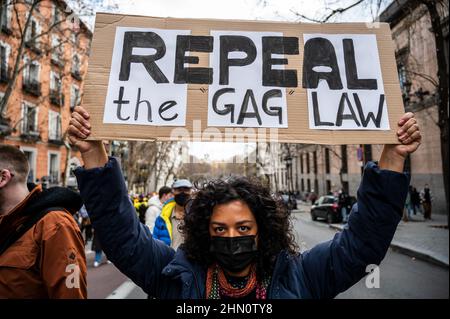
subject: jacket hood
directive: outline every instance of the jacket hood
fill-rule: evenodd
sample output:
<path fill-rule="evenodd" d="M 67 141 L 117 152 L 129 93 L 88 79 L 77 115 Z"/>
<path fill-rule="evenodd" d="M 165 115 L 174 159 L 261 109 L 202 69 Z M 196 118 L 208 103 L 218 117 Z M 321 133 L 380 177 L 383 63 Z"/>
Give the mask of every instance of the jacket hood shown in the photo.
<path fill-rule="evenodd" d="M 163 205 L 160 201 L 158 196 L 154 196 L 150 198 L 148 202 L 148 206 L 150 207 L 151 206 L 155 206 L 159 208 L 160 209 L 161 209 Z"/>
<path fill-rule="evenodd" d="M 31 197 L 24 207 L 27 211 L 34 212 L 43 210 L 47 208 L 54 207 L 60 207 L 64 208 L 72 214 L 75 214 L 81 207 L 83 203 L 80 195 L 73 191 L 66 188 L 60 187 L 51 187 L 53 188 L 46 189 L 36 193 L 35 195 Z"/>

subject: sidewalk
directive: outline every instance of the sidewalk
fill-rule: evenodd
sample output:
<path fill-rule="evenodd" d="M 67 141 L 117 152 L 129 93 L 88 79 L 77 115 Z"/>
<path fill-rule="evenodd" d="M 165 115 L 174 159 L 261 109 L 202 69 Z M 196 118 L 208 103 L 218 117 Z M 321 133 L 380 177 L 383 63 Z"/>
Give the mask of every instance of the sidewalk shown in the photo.
<path fill-rule="evenodd" d="M 402 221 L 398 226 L 392 242 L 391 243 L 391 248 L 397 251 L 418 259 L 434 263 L 444 267 L 449 267 L 449 230 L 441 226 L 447 226 L 447 216 L 434 214 L 431 221 L 424 221 L 422 214 L 413 215 L 414 220 L 406 222 Z M 299 209 L 309 212 L 311 206 L 303 203 L 299 203 Z M 338 230 L 343 230 L 344 224 L 332 224 L 328 227 Z"/>

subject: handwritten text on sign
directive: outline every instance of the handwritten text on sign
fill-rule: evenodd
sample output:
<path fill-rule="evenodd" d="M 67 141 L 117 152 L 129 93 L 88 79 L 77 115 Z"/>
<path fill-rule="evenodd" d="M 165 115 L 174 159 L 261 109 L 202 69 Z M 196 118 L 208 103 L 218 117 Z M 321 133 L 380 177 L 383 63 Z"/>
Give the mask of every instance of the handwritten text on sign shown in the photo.
<path fill-rule="evenodd" d="M 310 129 L 368 129 L 389 130 L 389 123 L 375 35 L 344 35 L 304 34 L 304 49 L 300 50 L 298 37 L 284 37 L 280 32 L 212 31 L 210 36 L 191 36 L 189 30 L 166 30 L 150 28 L 139 28 L 117 27 L 104 115 L 104 123 L 170 126 L 185 126 L 187 109 L 187 84 L 209 84 L 208 105 L 195 105 L 199 108 L 207 108 L 209 126 L 267 127 L 288 128 L 288 105 L 285 88 L 296 88 L 300 85 L 307 91 L 308 105 L 303 111 L 309 113 Z M 296 69 L 285 69 L 289 56 L 303 54 L 303 72 L 301 80 Z M 194 52 L 207 52 L 210 56 L 210 67 L 194 67 L 200 61 Z"/>

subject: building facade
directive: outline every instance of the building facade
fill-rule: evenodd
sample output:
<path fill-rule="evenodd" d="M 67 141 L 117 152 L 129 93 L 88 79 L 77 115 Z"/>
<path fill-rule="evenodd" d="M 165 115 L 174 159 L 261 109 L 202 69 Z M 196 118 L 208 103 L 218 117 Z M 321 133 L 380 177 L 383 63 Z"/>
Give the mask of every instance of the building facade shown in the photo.
<path fill-rule="evenodd" d="M 90 43 L 93 33 L 81 22 L 74 24 L 67 12 L 67 4 L 63 1 L 41 0 L 37 5 L 32 1 L 18 1 L 0 0 L 0 64 L 0 99 L 6 99 L 5 94 L 9 86 L 13 84 L 12 91 L 6 102 L 0 121 L 0 142 L 19 146 L 28 157 L 31 168 L 29 182 L 41 182 L 48 186 L 61 185 L 76 186 L 70 167 L 80 165 L 81 161 L 79 152 L 67 145 L 65 133 L 69 125 L 71 110 L 80 103 L 83 81 L 87 68 Z M 19 62 L 16 77 L 14 74 L 17 58 Z M 22 54 L 18 57 L 22 41 L 24 42 Z M 30 23 L 26 23 L 31 11 Z"/>
<path fill-rule="evenodd" d="M 406 111 L 414 112 L 420 125 L 423 138 L 420 148 L 407 159 L 404 169 L 411 174 L 411 184 L 420 191 L 428 184 L 433 194 L 433 213 L 447 214 L 446 209 L 441 151 L 440 130 L 438 126 L 438 96 L 437 92 L 438 68 L 435 40 L 431 27 L 430 15 L 426 7 L 418 1 L 412 0 L 393 1 L 380 16 L 380 21 L 390 23 L 393 39 L 395 43 L 399 80 L 403 95 Z M 353 196 L 357 193 L 365 163 L 370 160 L 379 160 L 383 145 L 340 145 L 336 146 L 292 144 L 280 144 L 270 157 L 272 190 L 292 190 L 307 194 L 312 191 L 319 195 L 323 195 L 343 189 Z M 436 0 L 445 42 L 447 73 L 448 78 L 448 3 Z"/>
<path fill-rule="evenodd" d="M 396 48 L 396 55 L 399 78 L 406 110 L 414 112 L 420 124 L 423 138 L 421 148 L 410 157 L 407 169 L 411 171 L 411 184 L 419 190 L 423 189 L 425 184 L 429 184 L 433 197 L 433 211 L 439 213 L 446 213 L 443 172 L 443 167 L 441 155 L 441 149 L 440 130 L 438 125 L 438 65 L 435 38 L 432 27 L 430 14 L 426 6 L 415 0 L 402 0 L 393 2 L 380 16 L 380 21 L 390 23 L 392 35 Z M 445 44 L 446 73 L 448 80 L 449 62 L 449 22 L 448 18 L 449 12 L 448 1 L 439 1 L 435 1 Z"/>

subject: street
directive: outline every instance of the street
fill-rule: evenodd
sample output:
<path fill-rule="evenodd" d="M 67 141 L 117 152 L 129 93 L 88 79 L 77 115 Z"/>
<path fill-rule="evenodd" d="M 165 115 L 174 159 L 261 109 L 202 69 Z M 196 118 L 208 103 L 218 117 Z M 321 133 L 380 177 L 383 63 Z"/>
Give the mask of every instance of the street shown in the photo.
<path fill-rule="evenodd" d="M 364 278 L 345 292 L 337 296 L 338 299 L 348 298 L 353 299 L 382 299 L 403 298 L 410 299 L 418 298 L 422 299 L 449 298 L 449 275 L 448 268 L 442 267 L 406 256 L 390 249 L 380 266 L 380 288 L 366 288 Z M 88 298 L 93 299 L 114 298 L 123 299 L 146 299 L 146 294 L 123 275 L 111 264 L 104 264 L 98 268 L 92 268 L 93 254 L 89 252 L 88 257 Z M 336 230 L 331 229 L 324 221 L 312 221 L 308 212 L 297 210 L 292 213 L 294 230 L 297 241 L 302 251 L 310 248 L 319 243 L 330 239 L 336 234 Z"/>

